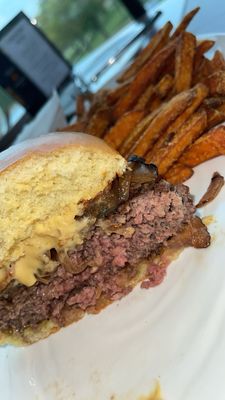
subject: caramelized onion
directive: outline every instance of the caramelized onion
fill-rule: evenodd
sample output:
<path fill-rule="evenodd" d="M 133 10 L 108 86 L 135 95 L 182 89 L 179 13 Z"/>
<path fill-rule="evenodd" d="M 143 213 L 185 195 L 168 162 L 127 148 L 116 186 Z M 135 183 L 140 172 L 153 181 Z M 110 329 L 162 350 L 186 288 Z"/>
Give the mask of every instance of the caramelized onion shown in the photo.
<path fill-rule="evenodd" d="M 86 210 L 82 217 L 85 216 L 89 216 L 97 218 L 101 218 L 104 217 L 115 210 L 121 203 L 126 201 L 129 197 L 129 192 L 131 175 L 131 171 L 127 171 L 124 175 L 115 179 L 112 183 L 110 188 L 108 188 L 97 196 L 96 198 L 88 202 Z"/>
<path fill-rule="evenodd" d="M 202 197 L 196 206 L 196 208 L 198 208 L 202 207 L 210 202 L 216 198 L 224 184 L 224 177 L 219 174 L 218 172 L 214 172 L 213 177 L 212 175 L 211 181 L 208 187 L 206 192 Z"/>
<path fill-rule="evenodd" d="M 166 247 L 178 249 L 191 246 L 195 248 L 205 248 L 209 246 L 210 244 L 210 235 L 208 232 L 207 228 L 199 217 L 195 216 L 193 216 L 193 217 L 189 223 L 184 226 L 183 230 L 169 240 Z"/>
<path fill-rule="evenodd" d="M 146 183 L 154 183 L 156 180 L 158 176 L 157 167 L 153 164 L 146 164 L 144 159 L 135 155 L 128 158 L 129 167 L 132 169 L 131 179 L 131 183 L 137 183 L 141 184 Z"/>
<path fill-rule="evenodd" d="M 73 266 L 75 265 L 71 262 L 70 258 L 67 253 L 59 253 L 59 259 L 61 264 L 65 269 L 68 272 L 74 274 L 78 274 L 85 270 L 87 266 L 87 264 L 85 263 L 80 263 L 79 265 Z"/>
<path fill-rule="evenodd" d="M 117 177 L 108 188 L 101 193 L 94 199 L 88 202 L 87 203 L 86 210 L 82 216 L 76 216 L 75 219 L 79 219 L 85 216 L 95 217 L 96 218 L 102 218 L 106 216 L 117 209 L 119 205 L 128 200 L 130 191 L 130 187 L 131 183 L 138 184 L 150 183 L 154 183 L 158 177 L 157 168 L 154 164 L 146 164 L 144 159 L 136 156 L 131 156 L 128 161 L 129 168 L 121 177 Z"/>
<path fill-rule="evenodd" d="M 38 275 L 35 275 L 36 279 L 40 282 L 44 284 L 48 284 L 49 283 L 51 279 L 51 275 L 46 275 L 42 276 Z"/>

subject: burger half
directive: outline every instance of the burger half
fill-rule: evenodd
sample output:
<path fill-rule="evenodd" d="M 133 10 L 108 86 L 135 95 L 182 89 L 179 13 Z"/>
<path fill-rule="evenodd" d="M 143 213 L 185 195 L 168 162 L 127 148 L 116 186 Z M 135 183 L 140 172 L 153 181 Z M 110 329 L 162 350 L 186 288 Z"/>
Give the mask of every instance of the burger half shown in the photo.
<path fill-rule="evenodd" d="M 189 245 L 197 247 L 207 247 L 210 242 L 210 237 L 205 226 L 199 218 L 194 216 L 195 208 L 187 187 L 183 185 L 174 186 L 160 178 L 154 165 L 147 165 L 142 158 L 132 157 L 128 162 L 101 140 L 85 134 L 61 134 L 49 135 L 14 146 L 0 155 L 0 190 L 1 196 L 0 219 L 0 343 L 27 344 L 32 343 L 79 319 L 87 312 L 96 313 L 105 306 L 129 293 L 138 282 L 144 287 L 154 286 L 162 281 L 169 260 L 174 251 Z"/>

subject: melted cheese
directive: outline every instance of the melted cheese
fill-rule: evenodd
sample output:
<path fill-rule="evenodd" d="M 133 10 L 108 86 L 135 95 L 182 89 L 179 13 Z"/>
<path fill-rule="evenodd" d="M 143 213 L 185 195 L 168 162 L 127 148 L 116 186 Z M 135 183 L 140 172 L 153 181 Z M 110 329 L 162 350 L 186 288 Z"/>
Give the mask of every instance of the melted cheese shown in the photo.
<path fill-rule="evenodd" d="M 21 283 L 27 286 L 32 286 L 36 281 L 36 275 L 38 271 L 49 271 L 49 265 L 51 270 L 56 265 L 45 255 L 52 247 L 59 251 L 60 249 L 67 250 L 75 245 L 81 244 L 83 237 L 82 232 L 91 222 L 86 218 L 82 219 L 79 221 L 75 221 L 72 213 L 68 214 L 54 216 L 43 222 L 38 221 L 33 228 L 33 232 L 31 236 L 16 246 L 13 251 L 11 260 L 13 260 L 14 277 Z"/>
<path fill-rule="evenodd" d="M 7 275 L 6 270 L 4 269 L 0 269 L 0 282 L 4 281 Z"/>
<path fill-rule="evenodd" d="M 47 251 L 56 246 L 57 242 L 56 239 L 44 235 L 40 236 L 35 235 L 32 239 L 27 240 L 24 247 L 23 252 L 24 250 L 24 255 L 15 262 L 14 269 L 14 277 L 21 283 L 27 286 L 32 286 L 36 282 L 35 273 L 43 267 L 43 256 Z"/>

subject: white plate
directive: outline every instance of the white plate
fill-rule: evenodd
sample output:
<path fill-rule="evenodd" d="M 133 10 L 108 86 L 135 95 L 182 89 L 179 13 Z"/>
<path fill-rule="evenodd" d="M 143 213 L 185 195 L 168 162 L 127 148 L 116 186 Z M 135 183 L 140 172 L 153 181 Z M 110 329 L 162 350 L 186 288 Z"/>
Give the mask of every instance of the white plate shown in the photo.
<path fill-rule="evenodd" d="M 213 222 L 208 226 L 212 237 L 212 245 L 207 249 L 186 249 L 177 260 L 169 266 L 167 276 L 162 284 L 152 289 L 146 290 L 137 288 L 125 298 L 102 311 L 99 315 L 87 316 L 82 320 L 64 329 L 45 340 L 26 348 L 4 347 L 0 349 L 0 400 L 137 400 L 142 395 L 150 393 L 158 380 L 160 384 L 164 400 L 225 400 L 225 394 L 225 264 L 225 186 L 217 198 L 200 212 L 200 216 L 213 216 Z M 197 201 L 204 192 L 214 171 L 218 171 L 225 176 L 225 157 L 219 157 L 197 167 L 194 176 L 187 182 Z"/>
<path fill-rule="evenodd" d="M 6 400 L 44 400 L 107 400 L 115 393 L 117 400 L 137 400 L 139 395 L 149 393 L 158 379 L 165 399 L 178 400 L 215 400 L 224 400 L 225 396 L 224 370 L 225 366 L 225 240 L 225 186 L 217 198 L 201 211 L 201 216 L 213 216 L 214 222 L 208 226 L 213 239 L 210 248 L 201 250 L 186 249 L 179 258 L 169 266 L 167 276 L 163 283 L 157 287 L 147 290 L 137 288 L 127 297 L 103 310 L 99 315 L 89 316 L 45 340 L 26 348 L 5 347 L 0 349 L 0 383 L 1 391 L 0 398 Z M 196 196 L 196 202 L 206 188 L 214 171 L 218 171 L 225 176 L 225 157 L 220 157 L 198 167 L 192 179 L 188 182 L 192 191 Z"/>

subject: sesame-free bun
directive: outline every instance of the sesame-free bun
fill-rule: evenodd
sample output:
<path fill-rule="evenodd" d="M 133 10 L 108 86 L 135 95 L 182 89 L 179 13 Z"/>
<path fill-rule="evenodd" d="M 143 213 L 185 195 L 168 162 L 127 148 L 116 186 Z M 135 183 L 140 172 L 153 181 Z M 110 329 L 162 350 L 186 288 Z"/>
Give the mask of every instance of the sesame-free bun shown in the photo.
<path fill-rule="evenodd" d="M 84 207 L 84 202 L 94 198 L 97 194 L 104 190 L 115 177 L 122 175 L 127 166 L 126 161 L 115 151 L 98 138 L 80 133 L 56 133 L 23 142 L 8 149 L 0 154 L 0 190 L 1 196 L 0 219 L 0 291 L 12 278 L 28 287 L 35 283 L 37 270 L 41 264 L 41 269 L 50 268 L 46 254 L 51 248 L 66 249 L 80 243 L 82 239 L 80 233 L 88 223 L 88 219 L 81 222 L 75 220 L 74 217 L 81 214 Z"/>

